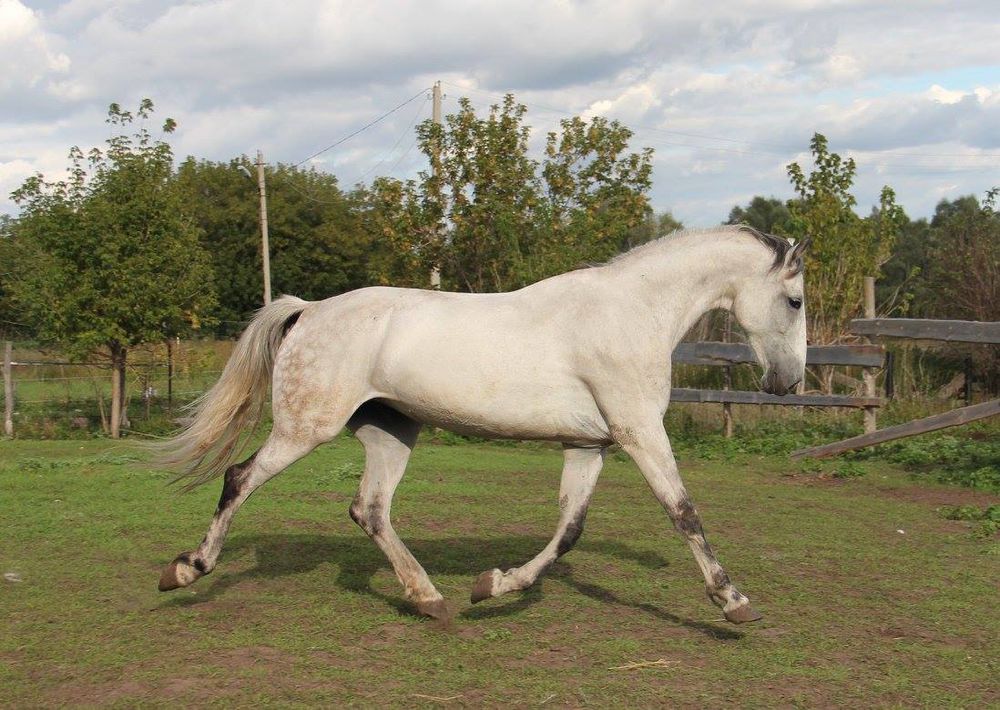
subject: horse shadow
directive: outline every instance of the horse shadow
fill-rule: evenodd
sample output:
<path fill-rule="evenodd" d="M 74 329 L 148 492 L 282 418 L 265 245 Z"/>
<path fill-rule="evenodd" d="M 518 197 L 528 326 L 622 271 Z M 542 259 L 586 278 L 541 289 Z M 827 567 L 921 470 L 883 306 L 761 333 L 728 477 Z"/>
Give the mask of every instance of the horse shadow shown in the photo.
<path fill-rule="evenodd" d="M 290 577 L 310 572 L 322 565 L 333 562 L 339 565 L 333 583 L 342 590 L 373 596 L 403 615 L 416 615 L 414 608 L 403 597 L 385 594 L 372 585 L 372 579 L 378 571 L 391 568 L 383 553 L 365 536 L 327 533 L 261 533 L 235 536 L 228 542 L 224 556 L 236 557 L 249 552 L 256 557 L 256 566 L 246 570 L 209 577 L 213 582 L 194 596 L 178 596 L 164 602 L 162 606 L 195 606 L 224 596 L 229 589 L 244 581 Z M 501 537 L 450 537 L 430 539 L 407 539 L 407 546 L 416 558 L 423 561 L 428 575 L 471 575 L 479 574 L 485 568 L 481 560 L 497 561 L 496 568 L 505 569 L 522 564 L 536 554 L 549 540 L 540 536 L 509 535 Z M 578 579 L 571 564 L 564 559 L 557 561 L 538 582 L 527 590 L 509 596 L 509 601 L 465 608 L 457 615 L 461 618 L 477 620 L 515 616 L 544 599 L 544 579 L 558 579 L 584 595 L 611 605 L 634 608 L 671 623 L 692 629 L 718 640 L 742 639 L 743 634 L 715 624 L 678 616 L 648 603 L 628 600 L 595 583 Z M 633 563 L 650 570 L 666 567 L 668 563 L 659 553 L 637 549 L 625 543 L 607 540 L 594 540 L 580 543 L 576 548 Z"/>

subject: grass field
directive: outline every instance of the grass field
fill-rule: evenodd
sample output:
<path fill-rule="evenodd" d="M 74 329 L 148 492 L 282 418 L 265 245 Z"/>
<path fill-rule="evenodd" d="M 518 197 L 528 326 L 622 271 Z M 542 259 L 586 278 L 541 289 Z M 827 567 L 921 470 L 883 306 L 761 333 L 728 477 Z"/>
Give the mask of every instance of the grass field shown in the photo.
<path fill-rule="evenodd" d="M 217 484 L 181 496 L 129 449 L 104 441 L 0 442 L 0 622 L 0 706 L 312 705 L 380 707 L 581 706 L 988 707 L 1000 704 L 1000 616 L 997 605 L 1000 562 L 996 538 L 973 534 L 972 524 L 942 518 L 940 505 L 994 505 L 996 495 L 913 482 L 902 471 L 880 462 L 861 462 L 868 475 L 847 480 L 805 473 L 782 457 L 742 455 L 725 462 L 681 457 L 682 471 L 723 565 L 766 618 L 749 626 L 730 626 L 707 600 L 695 563 L 629 461 L 610 455 L 579 545 L 528 592 L 470 606 L 467 595 L 478 572 L 521 563 L 540 549 L 554 530 L 561 453 L 530 446 L 428 445 L 418 448 L 393 508 L 394 525 L 459 614 L 449 627 L 413 616 L 384 557 L 346 516 L 363 460 L 358 442 L 347 438 L 316 452 L 270 483 L 242 508 L 216 572 L 189 588 L 161 595 L 155 589 L 161 566 L 200 540 L 217 499 Z"/>

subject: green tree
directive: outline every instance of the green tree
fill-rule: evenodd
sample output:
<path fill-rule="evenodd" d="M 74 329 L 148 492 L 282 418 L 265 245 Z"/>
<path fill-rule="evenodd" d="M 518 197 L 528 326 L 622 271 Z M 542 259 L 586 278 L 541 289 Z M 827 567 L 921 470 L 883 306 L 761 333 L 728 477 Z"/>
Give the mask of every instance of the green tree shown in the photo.
<path fill-rule="evenodd" d="M 282 164 L 264 167 L 268 198 L 268 215 L 272 288 L 274 294 L 289 293 L 308 299 L 322 299 L 366 284 L 370 241 L 360 224 L 351 199 L 342 193 L 334 176 Z M 256 177 L 247 179 L 248 159 L 244 157 L 225 162 L 198 161 L 190 157 L 179 166 L 176 179 L 184 198 L 186 211 L 200 229 L 202 246 L 211 254 L 216 275 L 218 334 L 228 336 L 239 332 L 247 317 L 262 304 L 263 283 L 261 245 Z"/>
<path fill-rule="evenodd" d="M 789 236 L 813 239 L 808 255 L 809 316 L 811 337 L 816 343 L 832 343 L 847 337 L 850 319 L 857 316 L 863 304 L 863 277 L 877 277 L 883 264 L 889 259 L 905 217 L 901 208 L 895 204 L 895 193 L 888 185 L 882 188 L 878 205 L 869 217 L 862 219 L 853 211 L 857 201 L 850 191 L 856 172 L 854 159 L 843 160 L 838 154 L 829 151 L 826 137 L 816 133 L 810 143 L 815 168 L 807 175 L 797 163 L 788 165 L 788 174 L 799 198 L 790 202 L 791 222 L 778 230 Z"/>
<path fill-rule="evenodd" d="M 69 179 L 49 183 L 41 174 L 29 178 L 12 196 L 22 209 L 12 229 L 18 269 L 7 285 L 17 308 L 39 339 L 60 345 L 74 359 L 104 355 L 111 365 L 113 390 L 110 435 L 117 439 L 123 416 L 125 372 L 129 348 L 196 329 L 215 302 L 209 258 L 199 244 L 197 229 L 185 216 L 183 199 L 172 178 L 172 151 L 167 141 L 154 139 L 145 125 L 153 113 L 153 102 L 144 98 L 135 114 L 111 103 L 107 121 L 116 134 L 107 140 L 105 150 L 94 148 L 85 156 L 77 146 L 70 150 Z M 162 132 L 172 133 L 176 123 L 167 118 Z M 123 133 L 139 123 L 133 134 Z"/>
<path fill-rule="evenodd" d="M 446 241 L 439 237 L 444 234 L 444 224 L 428 225 L 441 242 L 439 248 L 444 285 L 475 292 L 505 290 L 534 280 L 528 259 L 535 238 L 539 201 L 539 182 L 536 174 L 537 164 L 528 157 L 529 128 L 523 121 L 526 109 L 507 94 L 502 104 L 492 106 L 486 119 L 478 117 L 468 98 L 459 99 L 459 112 L 446 117 L 446 127 L 425 121 L 418 129 L 420 146 L 432 163 L 432 173 L 422 175 L 422 191 L 428 202 L 440 201 L 441 210 L 426 209 L 423 214 L 431 221 L 438 215 L 446 216 L 449 223 Z M 418 242 L 426 242 L 426 235 L 417 234 Z"/>
<path fill-rule="evenodd" d="M 631 229 L 622 245 L 622 249 L 626 250 L 664 236 L 676 231 L 684 229 L 683 223 L 675 218 L 669 210 L 658 214 L 649 209 L 644 220 L 639 224 Z"/>
<path fill-rule="evenodd" d="M 730 211 L 726 224 L 733 225 L 746 224 L 762 232 L 772 234 L 782 231 L 786 232 L 790 229 L 791 213 L 787 205 L 776 198 L 770 197 L 755 196 L 746 207 L 734 206 Z"/>
<path fill-rule="evenodd" d="M 628 152 L 632 132 L 618 122 L 595 116 L 589 123 L 578 117 L 561 120 L 561 133 L 550 132 L 547 137 L 546 156 L 542 170 L 547 196 L 548 220 L 546 238 L 552 256 L 545 265 L 546 275 L 568 269 L 589 261 L 603 261 L 628 248 L 636 229 L 647 220 L 650 210 L 646 194 L 651 186 L 652 149 L 647 148 L 639 152 Z M 661 216 L 658 228 L 669 228 L 676 222 L 668 214 Z"/>

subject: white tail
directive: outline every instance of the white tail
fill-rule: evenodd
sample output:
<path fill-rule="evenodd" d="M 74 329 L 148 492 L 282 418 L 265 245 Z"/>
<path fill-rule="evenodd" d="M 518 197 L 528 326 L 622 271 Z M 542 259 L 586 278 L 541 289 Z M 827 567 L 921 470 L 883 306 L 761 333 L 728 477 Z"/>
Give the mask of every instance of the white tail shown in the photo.
<path fill-rule="evenodd" d="M 240 338 L 218 381 L 210 390 L 188 406 L 193 415 L 187 427 L 167 441 L 153 445 L 159 463 L 164 466 L 179 469 L 177 480 L 190 479 L 184 488 L 191 489 L 221 475 L 235 455 L 242 449 L 259 418 L 270 384 L 275 355 L 290 322 L 304 310 L 308 302 L 292 296 L 284 296 L 258 311 Z"/>

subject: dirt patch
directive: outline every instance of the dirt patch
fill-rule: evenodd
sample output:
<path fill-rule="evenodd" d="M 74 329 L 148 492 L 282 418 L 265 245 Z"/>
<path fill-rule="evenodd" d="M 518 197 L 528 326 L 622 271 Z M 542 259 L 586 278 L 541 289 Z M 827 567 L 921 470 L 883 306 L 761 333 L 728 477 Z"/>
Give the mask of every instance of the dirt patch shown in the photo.
<path fill-rule="evenodd" d="M 923 504 L 934 507 L 949 506 L 975 505 L 983 508 L 993 505 L 1000 504 L 1000 497 L 986 492 L 960 488 L 932 488 L 916 486 L 899 488 L 893 487 L 875 487 L 879 493 L 893 499 Z"/>

